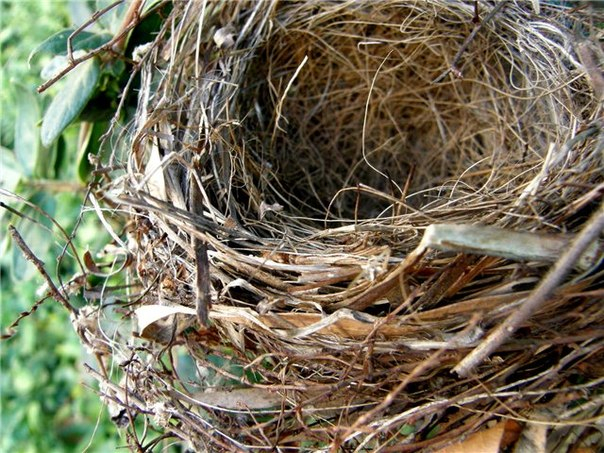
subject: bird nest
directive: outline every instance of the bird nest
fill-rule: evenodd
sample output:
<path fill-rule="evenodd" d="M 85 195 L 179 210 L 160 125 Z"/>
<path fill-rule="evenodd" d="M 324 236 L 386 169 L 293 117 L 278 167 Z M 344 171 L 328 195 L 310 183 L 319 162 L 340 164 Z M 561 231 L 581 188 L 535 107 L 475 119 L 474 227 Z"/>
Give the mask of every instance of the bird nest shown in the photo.
<path fill-rule="evenodd" d="M 156 41 L 135 51 L 140 77 L 136 118 L 108 163 L 127 170 L 101 186 L 97 197 L 128 216 L 127 241 L 115 233 L 114 251 L 130 255 L 121 272 L 130 287 L 127 297 L 80 311 L 79 327 L 99 355 L 112 358 L 115 367 L 92 371 L 117 423 L 128 426 L 133 449 L 175 436 L 201 451 L 263 450 L 408 451 L 442 447 L 501 417 L 560 426 L 549 438 L 550 445 L 564 445 L 574 424 L 583 436 L 592 435 L 603 408 L 601 391 L 604 336 L 599 235 L 602 228 L 603 159 L 601 54 L 602 18 L 593 10 L 537 2 L 386 1 L 175 2 Z M 120 328 L 111 333 L 101 326 L 116 313 L 137 322 L 133 332 Z M 163 435 L 147 441 L 138 429 L 141 419 Z"/>

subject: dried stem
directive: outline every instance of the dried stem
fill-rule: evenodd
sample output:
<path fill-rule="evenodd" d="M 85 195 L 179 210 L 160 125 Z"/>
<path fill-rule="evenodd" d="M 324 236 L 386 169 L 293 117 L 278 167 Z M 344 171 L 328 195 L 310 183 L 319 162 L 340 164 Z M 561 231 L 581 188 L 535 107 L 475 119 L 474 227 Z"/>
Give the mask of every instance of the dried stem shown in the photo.
<path fill-rule="evenodd" d="M 110 41 L 78 58 L 70 58 L 69 64 L 50 79 L 37 88 L 37 93 L 42 93 L 53 85 L 80 64 L 104 52 L 110 52 L 115 53 L 113 47 L 116 43 L 120 43 L 128 33 L 138 25 L 138 21 L 130 22 L 125 28 L 124 28 Z"/>
<path fill-rule="evenodd" d="M 479 32 L 483 27 L 485 23 L 487 23 L 504 7 L 508 0 L 500 0 L 489 12 L 484 19 L 477 24 L 469 35 L 465 40 L 454 57 L 448 69 L 431 82 L 434 84 L 441 82 L 448 75 L 452 72 L 461 78 L 463 76 L 461 72 L 457 67 L 457 65 L 463 54 Z"/>
<path fill-rule="evenodd" d="M 104 8 L 93 13 L 93 15 L 75 30 L 70 35 L 67 40 L 67 53 L 68 59 L 70 63 L 74 63 L 73 52 L 73 46 L 72 41 L 75 37 L 89 26 L 95 22 L 101 17 L 115 7 L 123 2 L 125 0 L 118 0 Z"/>
<path fill-rule="evenodd" d="M 35 266 L 46 282 L 48 286 L 50 295 L 56 300 L 62 304 L 65 309 L 67 309 L 70 314 L 74 314 L 78 311 L 68 302 L 67 296 L 63 295 L 55 285 L 51 278 L 44 267 L 44 263 L 32 252 L 14 226 L 9 225 L 8 229 L 11 236 L 16 245 L 20 248 L 25 258 Z"/>
<path fill-rule="evenodd" d="M 568 249 L 560 258 L 533 293 L 528 297 L 526 301 L 478 346 L 455 367 L 452 371 L 463 377 L 469 376 L 473 369 L 489 356 L 495 349 L 512 336 L 517 329 L 537 310 L 548 300 L 560 285 L 565 277 L 569 274 L 583 253 L 604 230 L 604 203 L 591 218 L 577 237 L 573 240 Z"/>
<path fill-rule="evenodd" d="M 6 328 L 6 334 L 2 334 L 0 339 L 5 340 L 12 338 L 17 332 L 16 329 L 22 320 L 36 312 L 39 307 L 47 300 L 52 296 L 48 295 L 35 302 L 29 310 L 20 313 L 18 317 Z"/>

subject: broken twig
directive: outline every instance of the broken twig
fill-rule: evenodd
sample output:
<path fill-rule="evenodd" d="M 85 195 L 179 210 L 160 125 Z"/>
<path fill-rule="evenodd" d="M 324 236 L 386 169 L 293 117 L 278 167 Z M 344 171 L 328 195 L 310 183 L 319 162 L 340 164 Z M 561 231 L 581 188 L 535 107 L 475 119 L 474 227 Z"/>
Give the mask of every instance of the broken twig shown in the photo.
<path fill-rule="evenodd" d="M 604 202 L 571 244 L 569 248 L 561 257 L 535 290 L 519 308 L 513 313 L 477 347 L 456 366 L 452 371 L 463 377 L 467 377 L 471 371 L 516 331 L 521 324 L 546 302 L 569 272 L 571 272 L 575 264 L 587 248 L 598 236 L 604 229 Z"/>
<path fill-rule="evenodd" d="M 457 64 L 469 45 L 475 38 L 478 33 L 483 27 L 484 24 L 490 21 L 507 2 L 508 1 L 501 1 L 490 11 L 482 21 L 478 23 L 464 42 L 453 59 L 448 69 L 431 82 L 434 84 L 441 82 L 446 76 L 452 72 L 460 78 L 462 77 L 461 71 L 457 68 Z"/>

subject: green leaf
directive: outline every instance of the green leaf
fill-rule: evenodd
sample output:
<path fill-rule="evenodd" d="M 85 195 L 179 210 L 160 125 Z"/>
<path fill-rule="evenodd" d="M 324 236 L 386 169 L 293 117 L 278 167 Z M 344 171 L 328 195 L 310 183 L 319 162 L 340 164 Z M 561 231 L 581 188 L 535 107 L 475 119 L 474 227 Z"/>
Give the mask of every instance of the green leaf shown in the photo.
<path fill-rule="evenodd" d="M 440 425 L 436 425 L 432 427 L 427 434 L 426 437 L 427 440 L 432 439 L 438 435 L 441 431 L 441 427 Z"/>
<path fill-rule="evenodd" d="M 152 10 L 154 8 L 161 3 L 161 0 L 152 0 L 150 1 L 145 3 L 144 6 L 144 12 L 148 12 Z"/>
<path fill-rule="evenodd" d="M 406 437 L 411 435 L 415 433 L 416 429 L 414 425 L 408 424 L 403 424 L 399 430 L 400 434 Z"/>
<path fill-rule="evenodd" d="M 126 66 L 123 60 L 116 59 L 109 61 L 104 65 L 103 69 L 103 73 L 110 75 L 117 79 L 125 70 Z"/>
<path fill-rule="evenodd" d="M 88 182 L 88 177 L 90 174 L 91 166 L 88 157 L 89 153 L 92 152 L 96 154 L 93 149 L 95 145 L 94 141 L 91 140 L 93 133 L 94 123 L 87 122 L 83 122 L 80 124 L 79 147 L 77 161 L 77 174 L 80 180 L 85 183 Z M 98 144 L 96 149 L 98 152 Z"/>
<path fill-rule="evenodd" d="M 144 13 L 141 21 L 134 29 L 129 37 L 126 55 L 132 55 L 132 53 L 137 46 L 148 43 L 154 40 L 162 26 L 165 24 L 165 17 L 168 17 L 174 6 L 172 2 L 155 1 L 153 2 L 145 2 Z"/>
<path fill-rule="evenodd" d="M 57 179 L 61 179 L 63 175 L 68 174 L 73 165 L 72 163 L 72 158 L 75 152 L 69 152 L 71 151 L 68 146 L 68 142 L 70 143 L 75 141 L 75 139 L 70 141 L 66 140 L 67 130 L 66 133 L 62 134 L 52 147 L 51 150 L 52 153 L 51 157 L 53 165 L 52 168 L 52 178 Z"/>
<path fill-rule="evenodd" d="M 39 154 L 33 174 L 35 179 L 50 179 L 48 180 L 56 179 L 56 170 L 55 170 L 57 158 L 57 147 L 58 141 L 55 141 L 50 147 L 46 148 L 41 147 L 41 150 Z"/>
<path fill-rule="evenodd" d="M 89 182 L 91 173 L 93 169 L 88 157 L 90 154 L 95 155 L 99 155 L 100 143 L 100 139 L 106 131 L 108 127 L 108 122 L 104 122 L 86 123 L 82 123 L 82 127 L 80 133 L 80 147 L 77 160 L 77 173 L 80 180 L 85 183 Z"/>
<path fill-rule="evenodd" d="M 100 75 L 100 66 L 99 62 L 95 57 L 84 62 L 78 66 L 68 75 L 62 88 L 53 100 L 50 105 L 44 116 L 41 133 L 42 144 L 47 148 L 58 138 L 67 126 L 76 119 L 92 96 L 97 86 Z"/>
<path fill-rule="evenodd" d="M 72 41 L 73 51 L 80 50 L 93 50 L 107 43 L 113 39 L 113 35 L 109 33 L 99 33 L 80 40 L 74 43 Z M 65 51 L 67 53 L 67 47 Z"/>
<path fill-rule="evenodd" d="M 91 8 L 90 1 L 74 0 L 68 0 L 67 5 L 70 19 L 72 24 L 77 25 L 81 25 L 92 17 L 94 12 Z M 96 22 L 90 25 L 91 27 L 95 27 L 97 24 Z"/>
<path fill-rule="evenodd" d="M 40 143 L 37 128 L 37 124 L 41 115 L 37 97 L 28 89 L 19 84 L 13 84 L 16 96 L 16 117 L 15 130 L 14 149 L 17 160 L 25 177 L 32 177 L 39 155 Z"/>
<path fill-rule="evenodd" d="M 20 180 L 21 180 L 21 172 L 16 157 L 12 151 L 4 147 L 0 147 L 0 188 L 7 190 L 9 192 L 15 193 Z M 0 208 L 0 222 L 6 215 L 10 216 L 10 212 L 3 208 Z M 2 224 L 2 230 L 5 230 L 5 226 Z M 5 247 L 0 248 L 0 253 L 4 248 Z"/>
<path fill-rule="evenodd" d="M 43 67 L 40 73 L 40 77 L 45 80 L 49 80 L 58 74 L 63 70 L 69 66 L 69 60 L 67 56 L 63 55 L 56 55 L 46 63 Z M 85 55 L 85 51 L 78 51 L 73 53 L 74 58 L 78 58 Z"/>
<path fill-rule="evenodd" d="M 42 54 L 63 55 L 67 55 L 67 45 L 69 36 L 76 30 L 71 28 L 59 32 L 48 38 L 34 49 L 30 54 L 28 58 L 28 65 L 37 56 Z M 83 50 L 92 50 L 110 41 L 113 36 L 109 33 L 95 33 L 86 31 L 82 31 L 73 37 L 72 42 L 72 51 Z"/>
<path fill-rule="evenodd" d="M 0 187 L 10 192 L 14 192 L 21 178 L 21 172 L 16 157 L 12 151 L 4 147 L 0 147 Z M 3 208 L 0 212 L 0 218 L 5 211 Z"/>

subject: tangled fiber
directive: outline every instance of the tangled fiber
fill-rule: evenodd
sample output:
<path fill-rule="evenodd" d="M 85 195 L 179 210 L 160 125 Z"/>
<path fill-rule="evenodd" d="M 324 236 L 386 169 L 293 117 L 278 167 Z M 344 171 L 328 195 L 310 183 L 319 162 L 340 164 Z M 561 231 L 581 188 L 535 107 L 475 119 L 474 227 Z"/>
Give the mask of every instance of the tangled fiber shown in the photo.
<path fill-rule="evenodd" d="M 121 139 L 127 152 L 113 154 L 108 165 L 127 169 L 102 185 L 97 196 L 129 216 L 127 252 L 133 259 L 122 271 L 132 285 L 126 301 L 83 312 L 78 324 L 99 356 L 113 358 L 114 367 L 94 372 L 117 423 L 128 425 L 133 449 L 146 443 L 134 427 L 138 415 L 168 438 L 176 436 L 200 451 L 340 451 L 410 451 L 443 447 L 501 417 L 554 425 L 548 438 L 551 448 L 566 448 L 570 438 L 593 439 L 602 416 L 604 317 L 600 238 L 604 184 L 601 63 L 602 15 L 594 9 L 540 1 L 364 1 L 233 2 L 209 1 L 175 2 L 156 41 L 138 50 L 141 85 L 135 122 Z M 112 333 L 100 328 L 113 310 L 138 321 L 138 337 L 122 329 Z M 581 255 L 578 244 L 590 227 L 591 253 Z M 473 363 L 463 362 L 486 345 L 491 349 Z M 533 256 L 529 250 L 543 242 L 549 254 Z M 460 228 L 461 245 L 449 239 Z M 511 322 L 529 304 L 533 309 Z"/>

